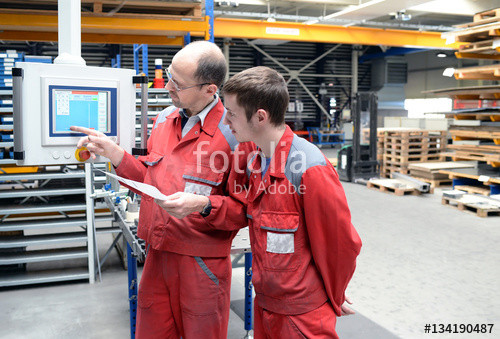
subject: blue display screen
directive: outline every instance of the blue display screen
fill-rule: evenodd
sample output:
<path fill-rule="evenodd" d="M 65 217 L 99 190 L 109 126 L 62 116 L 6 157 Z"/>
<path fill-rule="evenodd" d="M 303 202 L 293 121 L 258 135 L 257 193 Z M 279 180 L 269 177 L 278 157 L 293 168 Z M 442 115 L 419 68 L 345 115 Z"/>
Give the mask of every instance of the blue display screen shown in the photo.
<path fill-rule="evenodd" d="M 50 97 L 49 101 L 50 115 L 50 136 L 65 136 L 76 135 L 70 130 L 70 126 L 81 126 L 97 130 L 108 135 L 116 135 L 116 89 L 112 88 L 69 87 L 65 86 L 49 86 Z"/>

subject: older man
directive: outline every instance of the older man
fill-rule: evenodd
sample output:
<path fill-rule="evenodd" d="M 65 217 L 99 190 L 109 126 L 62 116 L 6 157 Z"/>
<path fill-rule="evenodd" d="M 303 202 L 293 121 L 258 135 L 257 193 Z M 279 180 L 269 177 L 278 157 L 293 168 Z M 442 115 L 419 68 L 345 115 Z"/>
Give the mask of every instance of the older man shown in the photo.
<path fill-rule="evenodd" d="M 210 200 L 185 199 L 181 195 L 169 207 L 161 208 L 149 196 L 143 196 L 141 202 L 138 235 L 146 241 L 149 249 L 139 287 L 137 338 L 226 338 L 229 313 L 231 276 L 230 246 L 235 232 L 210 229 L 207 224 L 225 224 L 246 225 L 244 207 L 236 199 L 224 199 L 228 191 L 227 181 L 232 165 L 232 152 L 237 142 L 228 127 L 223 124 L 225 109 L 217 93 L 226 75 L 226 61 L 220 49 L 214 44 L 204 41 L 191 43 L 177 53 L 166 71 L 168 79 L 166 86 L 175 105 L 164 110 L 158 115 L 148 142 L 148 155 L 136 159 L 99 132 L 79 127 L 71 129 L 90 135 L 81 139 L 78 146 L 85 144 L 91 153 L 102 155 L 110 159 L 119 175 L 156 186 L 163 193 L 167 195 L 180 191 L 210 196 Z"/>

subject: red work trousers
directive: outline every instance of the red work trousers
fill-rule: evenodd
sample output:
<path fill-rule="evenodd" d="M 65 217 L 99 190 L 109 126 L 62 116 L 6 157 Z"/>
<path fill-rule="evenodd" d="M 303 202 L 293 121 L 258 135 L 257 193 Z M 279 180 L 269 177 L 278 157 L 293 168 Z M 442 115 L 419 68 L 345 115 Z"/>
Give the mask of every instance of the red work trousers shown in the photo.
<path fill-rule="evenodd" d="M 139 287 L 136 338 L 141 339 L 161 338 L 166 339 L 174 338 L 193 339 L 205 338 L 218 339 L 226 339 L 229 316 L 230 302 L 231 270 L 231 262 L 230 257 L 218 258 L 204 258 L 182 255 L 170 252 L 158 251 L 150 249 L 143 270 Z"/>
<path fill-rule="evenodd" d="M 326 302 L 321 306 L 307 313 L 295 315 L 287 315 L 274 313 L 262 308 L 255 304 L 254 317 L 254 339 L 260 339 L 267 338 L 271 339 L 284 338 L 289 339 L 302 338 L 319 338 L 338 339 L 335 329 L 336 323 L 336 316 L 330 303 Z"/>

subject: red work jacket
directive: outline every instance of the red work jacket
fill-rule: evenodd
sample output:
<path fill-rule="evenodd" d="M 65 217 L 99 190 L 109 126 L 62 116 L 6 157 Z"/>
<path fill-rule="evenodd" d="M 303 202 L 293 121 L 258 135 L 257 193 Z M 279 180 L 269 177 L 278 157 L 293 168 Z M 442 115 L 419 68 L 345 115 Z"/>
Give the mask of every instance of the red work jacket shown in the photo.
<path fill-rule="evenodd" d="M 282 314 L 301 314 L 317 308 L 329 299 L 336 314 L 341 316 L 341 307 L 345 299 L 345 290 L 355 270 L 356 258 L 360 251 L 361 241 L 351 222 L 351 217 L 344 191 L 340 183 L 335 169 L 318 148 L 304 139 L 296 136 L 288 126 L 275 151 L 264 177 L 260 174 L 261 160 L 259 154 L 248 162 L 245 176 L 248 180 L 245 185 L 247 190 L 242 193 L 241 186 L 234 196 L 245 194 L 247 199 L 247 209 L 253 258 L 253 283 L 256 294 L 256 301 L 260 307 Z M 243 155 L 256 148 L 253 143 L 243 143 L 238 146 Z"/>
<path fill-rule="evenodd" d="M 220 100 L 206 116 L 203 126 L 199 122 L 181 139 L 181 116 L 175 107 L 165 109 L 158 115 L 147 144 L 148 154 L 138 159 L 127 153 L 116 169 L 117 174 L 126 178 L 156 186 L 165 196 L 181 191 L 211 196 L 212 211 L 206 219 L 198 213 L 194 213 L 182 219 L 177 219 L 158 206 L 150 196 L 143 195 L 141 201 L 138 232 L 138 236 L 148 242 L 154 249 L 173 252 L 185 255 L 207 257 L 220 257 L 229 255 L 231 243 L 235 233 L 207 228 L 207 221 L 214 225 L 231 224 L 246 225 L 244 206 L 233 199 L 223 199 L 229 189 L 227 179 L 233 166 L 233 150 L 237 143 L 229 128 L 222 123 L 225 110 Z"/>

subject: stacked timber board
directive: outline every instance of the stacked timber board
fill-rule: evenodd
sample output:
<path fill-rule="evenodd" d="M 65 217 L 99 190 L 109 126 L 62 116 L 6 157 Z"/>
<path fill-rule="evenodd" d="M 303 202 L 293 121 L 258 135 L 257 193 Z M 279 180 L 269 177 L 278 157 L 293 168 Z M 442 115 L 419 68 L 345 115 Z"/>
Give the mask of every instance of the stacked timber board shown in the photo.
<path fill-rule="evenodd" d="M 440 153 L 443 151 L 446 144 L 446 132 L 442 131 L 408 130 L 385 130 L 383 138 L 384 138 L 381 169 L 381 177 L 390 177 L 391 173 L 396 172 L 404 174 L 409 174 L 409 165 L 418 162 L 428 162 L 439 161 L 441 156 Z"/>
<path fill-rule="evenodd" d="M 438 170 L 440 174 L 446 175 L 453 180 L 454 191 L 462 192 L 462 196 L 457 198 L 443 194 L 443 204 L 451 205 L 463 211 L 471 211 L 482 217 L 493 215 L 500 215 L 500 205 L 491 200 L 489 196 L 494 196 L 500 194 L 500 100 L 500 85 L 493 83 L 492 85 L 463 87 L 432 91 L 435 95 L 444 95 L 456 100 L 476 100 L 476 108 L 457 110 L 447 114 L 447 118 L 454 118 L 454 122 L 449 131 L 454 143 L 447 146 L 447 152 L 442 155 L 449 157 L 454 161 L 468 160 L 478 162 L 474 168 L 451 168 Z M 457 31 L 449 32 L 443 34 L 449 43 L 456 42 L 463 42 L 456 54 L 458 58 L 494 60 L 492 64 L 458 69 L 454 71 L 455 78 L 459 80 L 500 80 L 500 64 L 496 61 L 500 60 L 500 8 L 475 14 L 472 23 L 461 25 Z"/>
<path fill-rule="evenodd" d="M 489 167 L 483 164 L 479 164 L 476 168 L 472 168 L 441 169 L 439 172 L 449 176 L 449 178 L 453 180 L 454 188 L 471 193 L 474 193 L 488 196 L 489 195 L 495 195 L 500 194 L 500 170 Z"/>
<path fill-rule="evenodd" d="M 493 167 L 500 167 L 500 108 L 488 108 L 488 109 L 468 111 L 455 111 L 447 116 L 454 116 L 454 122 L 449 131 L 454 143 L 447 147 L 448 151 L 445 155 L 453 158 L 453 160 L 472 160 L 484 162 Z"/>
<path fill-rule="evenodd" d="M 432 163 L 425 162 L 417 163 L 413 163 L 409 165 L 410 175 L 417 179 L 431 184 L 431 188 L 433 188 L 452 184 L 452 179 L 449 178 L 448 174 L 442 173 L 439 171 L 444 170 L 450 170 L 466 168 L 470 168 L 472 169 L 476 167 L 476 163 L 470 161 L 468 162 L 430 162 Z"/>

